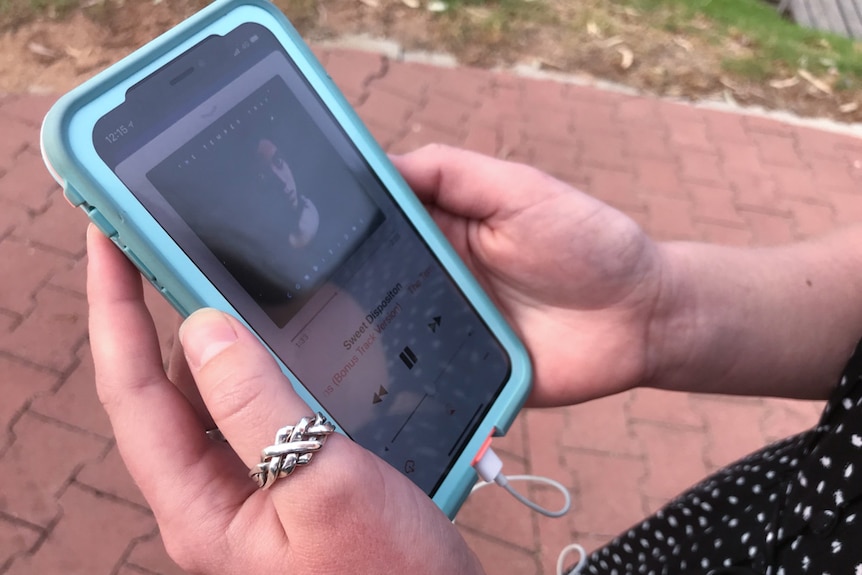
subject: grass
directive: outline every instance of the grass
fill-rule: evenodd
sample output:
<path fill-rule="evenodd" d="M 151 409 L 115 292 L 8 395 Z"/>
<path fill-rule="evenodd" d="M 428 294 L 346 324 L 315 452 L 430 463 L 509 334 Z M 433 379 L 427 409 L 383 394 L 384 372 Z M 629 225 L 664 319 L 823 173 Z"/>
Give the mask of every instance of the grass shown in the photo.
<path fill-rule="evenodd" d="M 572 6 L 573 0 L 448 0 L 448 11 L 440 15 L 444 38 L 458 53 L 464 45 L 489 56 L 501 50 L 526 28 L 537 25 L 566 30 L 582 29 L 585 18 L 602 25 L 603 29 L 613 34 L 621 12 L 634 10 L 641 16 L 641 24 L 666 33 L 670 41 L 676 36 L 697 39 L 721 55 L 722 70 L 729 75 L 760 82 L 794 75 L 797 70 L 804 69 L 817 76 L 828 76 L 838 89 L 862 85 L 862 43 L 828 33 L 803 28 L 778 14 L 775 6 L 763 0 L 608 0 L 602 3 L 582 2 Z M 475 45 L 486 45 L 486 50 L 478 50 Z"/>
<path fill-rule="evenodd" d="M 641 10 L 652 23 L 683 29 L 684 33 L 703 36 L 716 35 L 739 42 L 749 48 L 748 55 L 728 56 L 724 59 L 725 70 L 753 79 L 762 80 L 775 76 L 776 71 L 791 72 L 803 68 L 819 76 L 832 71 L 862 79 L 862 50 L 859 43 L 846 38 L 801 27 L 779 15 L 774 6 L 760 0 L 614 0 L 618 4 L 626 4 Z M 699 16 L 711 24 L 709 30 L 695 29 L 686 23 Z"/>
<path fill-rule="evenodd" d="M 61 17 L 71 12 L 81 4 L 81 0 L 0 0 L 0 29 L 9 27 L 26 21 L 38 15 L 46 15 L 50 17 Z"/>

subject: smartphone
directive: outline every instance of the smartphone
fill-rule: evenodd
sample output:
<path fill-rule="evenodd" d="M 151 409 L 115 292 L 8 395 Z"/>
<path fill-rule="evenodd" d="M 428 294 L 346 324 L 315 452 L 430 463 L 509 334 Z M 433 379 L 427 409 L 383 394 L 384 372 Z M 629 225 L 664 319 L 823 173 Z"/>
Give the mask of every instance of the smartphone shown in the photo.
<path fill-rule="evenodd" d="M 325 412 L 342 432 L 389 463 L 423 489 L 451 518 L 477 479 L 471 463 L 489 436 L 505 433 L 526 398 L 532 373 L 526 351 L 288 21 L 274 6 L 263 0 L 225 0 L 212 5 L 57 101 L 44 120 L 41 139 L 45 162 L 72 205 L 80 207 L 182 315 L 208 305 L 239 317 L 271 351 L 298 392 L 313 409 Z"/>

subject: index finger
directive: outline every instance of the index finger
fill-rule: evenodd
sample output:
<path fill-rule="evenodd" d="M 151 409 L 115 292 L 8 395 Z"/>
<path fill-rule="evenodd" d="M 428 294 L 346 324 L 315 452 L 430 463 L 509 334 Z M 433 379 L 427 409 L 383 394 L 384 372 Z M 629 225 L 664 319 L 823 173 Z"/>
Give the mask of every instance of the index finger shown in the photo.
<path fill-rule="evenodd" d="M 210 512 L 213 506 L 237 504 L 248 494 L 248 483 L 241 465 L 230 453 L 206 437 L 204 425 L 180 391 L 168 380 L 164 371 L 154 325 L 144 302 L 140 275 L 111 242 L 91 226 L 87 233 L 88 245 L 87 290 L 90 309 L 90 338 L 95 367 L 98 394 L 110 418 L 119 450 L 130 472 L 158 517 L 175 519 L 178 510 L 191 521 Z M 238 471 L 234 476 L 240 489 L 224 489 L 232 474 L 225 472 L 233 467 Z M 189 501 L 208 501 L 207 509 L 188 509 L 182 504 Z M 202 489 L 210 489 L 213 498 L 199 497 Z"/>

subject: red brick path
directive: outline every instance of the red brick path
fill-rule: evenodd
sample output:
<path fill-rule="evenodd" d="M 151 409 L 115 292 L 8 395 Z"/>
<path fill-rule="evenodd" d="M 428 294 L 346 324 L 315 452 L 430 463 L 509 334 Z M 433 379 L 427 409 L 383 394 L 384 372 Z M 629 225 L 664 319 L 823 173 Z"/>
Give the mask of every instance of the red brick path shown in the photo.
<path fill-rule="evenodd" d="M 862 218 L 862 140 L 758 117 L 714 111 L 584 87 L 461 68 L 445 69 L 393 61 L 367 52 L 329 51 L 320 57 L 381 143 L 390 151 L 403 152 L 434 140 L 536 165 L 622 209 L 659 239 L 693 239 L 741 245 L 760 245 L 800 239 Z M 37 126 L 53 98 L 13 96 L 0 99 L 0 487 L 0 574 L 179 574 L 164 553 L 152 515 L 123 468 L 93 388 L 84 299 L 84 217 L 70 208 L 40 163 Z M 538 517 L 491 487 L 473 496 L 459 515 L 458 526 L 492 573 L 550 574 L 558 551 L 573 540 L 594 548 L 709 471 L 771 440 L 796 432 L 814 421 L 820 406 L 801 402 L 699 396 L 640 390 L 573 408 L 524 412 L 499 447 L 509 473 L 531 472 L 555 477 L 572 488 L 574 512 L 560 521 Z M 167 345 L 174 313 L 157 298 L 151 298 Z M 548 492 L 532 493 L 552 505 Z"/>

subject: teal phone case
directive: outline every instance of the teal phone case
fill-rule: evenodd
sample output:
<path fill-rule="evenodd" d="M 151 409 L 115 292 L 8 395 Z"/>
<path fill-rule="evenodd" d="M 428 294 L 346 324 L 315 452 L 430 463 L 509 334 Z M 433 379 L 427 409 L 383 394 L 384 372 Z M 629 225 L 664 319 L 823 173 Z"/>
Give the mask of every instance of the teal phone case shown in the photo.
<path fill-rule="evenodd" d="M 256 22 L 271 30 L 372 168 L 505 349 L 511 360 L 511 377 L 433 497 L 433 501 L 452 518 L 466 498 L 477 477 L 471 463 L 488 436 L 505 434 L 525 400 L 531 383 L 531 366 L 526 350 L 487 297 L 422 206 L 288 20 L 266 0 L 219 0 L 184 22 L 61 98 L 49 111 L 42 126 L 41 141 L 43 157 L 54 178 L 63 186 L 66 199 L 86 212 L 90 219 L 125 252 L 142 273 L 183 316 L 205 306 L 239 315 L 98 156 L 91 137 L 97 119 L 123 102 L 127 89 L 211 34 L 224 34 L 246 22 Z M 326 411 L 282 363 L 278 362 L 300 396 L 315 410 Z"/>

